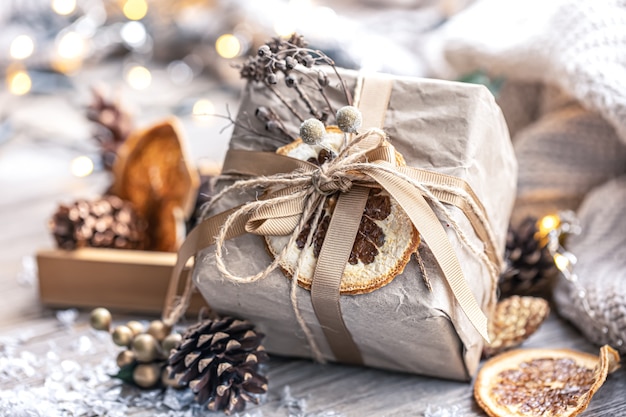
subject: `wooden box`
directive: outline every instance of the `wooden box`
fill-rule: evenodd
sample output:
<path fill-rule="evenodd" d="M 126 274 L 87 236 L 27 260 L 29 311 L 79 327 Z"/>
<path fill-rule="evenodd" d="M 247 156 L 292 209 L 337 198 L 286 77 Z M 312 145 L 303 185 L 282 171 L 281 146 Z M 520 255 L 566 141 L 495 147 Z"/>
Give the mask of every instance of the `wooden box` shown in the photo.
<path fill-rule="evenodd" d="M 36 253 L 39 277 L 39 291 L 42 304 L 52 307 L 106 307 L 117 311 L 158 314 L 162 313 L 171 272 L 176 260 L 176 253 L 84 248 L 71 251 L 59 250 L 43 250 Z M 194 293 L 188 314 L 197 314 L 206 304 L 199 293 Z"/>

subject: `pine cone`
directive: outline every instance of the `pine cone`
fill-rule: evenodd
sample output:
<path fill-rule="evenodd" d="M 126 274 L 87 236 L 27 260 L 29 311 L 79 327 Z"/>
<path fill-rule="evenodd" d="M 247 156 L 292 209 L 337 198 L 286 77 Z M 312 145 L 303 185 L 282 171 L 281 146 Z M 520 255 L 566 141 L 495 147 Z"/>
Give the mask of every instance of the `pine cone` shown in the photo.
<path fill-rule="evenodd" d="M 494 316 L 490 318 L 489 329 L 491 343 L 484 347 L 483 352 L 483 357 L 490 357 L 519 345 L 534 333 L 548 316 L 550 310 L 547 301 L 541 298 L 535 297 L 525 297 L 513 296 L 503 300 L 498 303 L 494 312 Z"/>
<path fill-rule="evenodd" d="M 196 401 L 202 405 L 207 404 L 207 408 L 212 411 L 222 410 L 228 415 L 234 412 L 241 412 L 245 407 L 247 402 L 259 403 L 259 395 L 267 392 L 267 379 L 259 373 L 259 365 L 268 360 L 268 355 L 260 344 L 264 335 L 254 331 L 251 323 L 227 317 L 212 321 L 208 320 L 188 329 L 179 347 L 173 351 L 169 359 L 170 378 L 174 378 L 181 385 L 188 384 L 196 396 Z"/>
<path fill-rule="evenodd" d="M 93 101 L 87 109 L 87 118 L 96 124 L 93 134 L 94 139 L 99 143 L 101 156 L 104 168 L 111 171 L 116 158 L 118 149 L 125 141 L 132 130 L 133 121 L 131 117 L 118 103 L 111 101 L 104 97 L 103 93 L 97 89 L 93 89 Z"/>
<path fill-rule="evenodd" d="M 505 257 L 507 264 L 507 268 L 501 275 L 499 280 L 500 296 L 504 298 L 513 295 L 537 295 L 551 287 L 552 279 L 556 274 L 557 270 L 553 259 L 546 246 L 542 246 L 535 236 L 538 230 L 537 225 L 537 218 L 528 217 L 522 221 L 517 229 L 510 228 L 507 235 Z"/>
<path fill-rule="evenodd" d="M 60 205 L 56 212 L 50 220 L 49 225 L 59 248 L 69 250 L 82 247 L 93 247 L 127 249 L 142 249 L 145 245 L 145 233 L 146 229 L 145 222 L 139 218 L 131 204 L 113 196 L 106 196 L 100 199 L 92 201 L 78 200 L 69 206 Z"/>

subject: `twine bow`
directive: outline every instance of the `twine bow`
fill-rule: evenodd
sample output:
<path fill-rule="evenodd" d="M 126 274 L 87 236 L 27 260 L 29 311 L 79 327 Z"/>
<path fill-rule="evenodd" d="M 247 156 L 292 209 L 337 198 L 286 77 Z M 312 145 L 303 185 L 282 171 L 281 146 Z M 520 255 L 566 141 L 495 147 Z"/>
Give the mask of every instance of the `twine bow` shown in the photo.
<path fill-rule="evenodd" d="M 255 178 L 239 180 L 216 196 L 213 201 L 234 190 L 249 189 L 261 186 L 267 191 L 261 198 L 206 219 L 191 232 L 181 247 L 166 300 L 164 316 L 167 323 L 175 323 L 185 311 L 192 288 L 188 278 L 181 304 L 173 306 L 179 278 L 187 261 L 202 249 L 215 243 L 216 265 L 224 277 L 235 282 L 252 282 L 264 278 L 278 267 L 287 249 L 295 240 L 310 219 L 316 225 L 329 194 L 340 192 L 313 276 L 311 295 L 314 309 L 336 358 L 343 362 L 359 363 L 360 354 L 343 321 L 339 304 L 339 286 L 354 240 L 370 187 L 385 189 L 403 209 L 430 248 L 456 300 L 475 328 L 484 339 L 488 341 L 487 320 L 468 286 L 456 255 L 434 209 L 440 212 L 456 232 L 460 240 L 475 256 L 486 264 L 493 280 L 497 279 L 499 264 L 495 243 L 484 209 L 467 183 L 458 178 L 411 167 L 397 166 L 395 149 L 387 142 L 385 133 L 378 129 L 371 129 L 354 138 L 335 158 L 320 166 L 272 153 L 236 150 L 229 151 L 224 166 L 223 174 L 249 175 Z M 223 250 L 225 241 L 245 233 L 291 236 L 289 242 L 278 256 L 264 270 L 249 276 L 237 276 L 231 272 L 224 261 Z M 485 249 L 475 247 L 456 223 L 443 203 L 453 204 L 463 210 L 477 234 L 485 244 Z M 298 311 L 294 291 L 292 301 L 297 318 L 311 342 L 312 337 Z M 299 259 L 293 275 L 297 278 L 301 260 Z M 311 242 L 314 231 L 311 227 L 307 244 Z M 294 290 L 298 279 L 292 279 Z"/>

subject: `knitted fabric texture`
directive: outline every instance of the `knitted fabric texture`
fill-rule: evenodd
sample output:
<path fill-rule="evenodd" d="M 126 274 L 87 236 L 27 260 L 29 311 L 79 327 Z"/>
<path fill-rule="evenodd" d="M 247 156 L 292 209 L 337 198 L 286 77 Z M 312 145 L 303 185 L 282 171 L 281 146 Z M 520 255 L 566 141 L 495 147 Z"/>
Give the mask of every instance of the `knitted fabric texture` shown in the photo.
<path fill-rule="evenodd" d="M 482 70 L 505 79 L 498 99 L 509 127 L 519 165 L 518 195 L 512 218 L 515 224 L 530 214 L 538 217 L 562 209 L 579 209 L 583 230 L 581 235 L 571 239 L 567 246 L 579 259 L 575 269 L 580 285 L 575 286 L 563 278 L 557 287 L 555 296 L 559 312 L 572 321 L 594 342 L 611 344 L 626 353 L 626 217 L 622 214 L 626 205 L 626 0 L 590 1 L 563 0 L 545 1 L 483 0 L 450 20 L 441 30 L 445 57 L 458 74 Z M 585 293 L 584 299 L 579 297 L 581 288 Z"/>
<path fill-rule="evenodd" d="M 587 196 L 578 213 L 583 231 L 580 236 L 572 236 L 568 242 L 568 249 L 577 255 L 578 260 L 575 270 L 584 293 L 579 295 L 580 287 L 564 279 L 559 282 L 555 290 L 555 300 L 561 314 L 575 323 L 588 338 L 599 345 L 610 344 L 626 355 L 626 217 L 623 213 L 626 202 L 626 177 L 622 177 L 596 189 Z M 586 309 L 585 302 L 589 305 Z"/>
<path fill-rule="evenodd" d="M 451 64 L 460 71 L 482 68 L 493 74 L 499 74 L 525 81 L 533 81 L 556 86 L 565 91 L 589 109 L 599 113 L 616 128 L 624 143 L 626 143 L 626 45 L 626 0 L 589 1 L 567 0 L 530 0 L 521 2 L 513 0 L 486 0 L 478 2 L 452 20 L 446 29 L 446 55 Z"/>

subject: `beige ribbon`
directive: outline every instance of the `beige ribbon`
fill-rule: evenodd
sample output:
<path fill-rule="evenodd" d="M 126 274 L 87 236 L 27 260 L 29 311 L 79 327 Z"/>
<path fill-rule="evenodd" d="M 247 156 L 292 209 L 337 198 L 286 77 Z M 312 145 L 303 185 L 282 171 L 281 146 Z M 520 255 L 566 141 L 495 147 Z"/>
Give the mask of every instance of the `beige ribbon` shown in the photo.
<path fill-rule="evenodd" d="M 463 202 L 458 206 L 466 215 L 479 236 L 485 236 L 485 253 L 491 263 L 490 270 L 494 271 L 498 262 L 494 242 L 482 208 L 468 184 L 457 178 L 409 167 L 395 167 L 395 151 L 380 131 L 370 130 L 357 137 L 340 156 L 321 167 L 266 152 L 260 164 L 257 152 L 234 150 L 229 151 L 223 173 L 254 175 L 263 172 L 265 177 L 249 182 L 250 187 L 264 184 L 269 187 L 263 201 L 257 202 L 258 210 L 251 210 L 249 205 L 234 208 L 205 220 L 192 231 L 181 247 L 166 299 L 164 317 L 169 324 L 176 322 L 186 307 L 193 286 L 187 283 L 180 305 L 174 306 L 178 284 L 185 264 L 201 250 L 215 243 L 223 246 L 223 241 L 246 233 L 291 235 L 299 233 L 298 225 L 302 225 L 303 209 L 311 197 L 319 196 L 319 193 L 345 189 L 347 180 L 350 185 L 349 190 L 342 193 L 339 200 L 363 193 L 370 187 L 383 188 L 399 203 L 429 246 L 457 302 L 481 336 L 488 341 L 487 320 L 467 284 L 455 253 L 449 241 L 445 230 L 426 198 L 436 205 L 441 203 L 433 200 L 433 193 L 440 194 L 442 201 L 452 204 Z M 325 286 L 323 277 L 342 273 L 356 233 L 340 233 L 326 236 L 320 256 L 327 253 L 343 255 L 324 258 L 324 269 L 314 274 L 313 285 L 320 285 L 327 297 L 317 307 L 335 317 L 334 306 L 338 305 L 339 293 L 336 281 L 330 286 Z M 342 224 L 360 222 L 360 215 L 355 215 L 354 206 L 338 203 L 332 217 Z M 268 274 L 259 273 L 253 277 L 231 279 L 245 282 L 262 278 Z M 246 181 L 235 182 L 234 188 L 247 188 Z M 325 178 L 327 183 L 314 185 L 315 178 Z M 338 329 L 331 329 L 331 334 L 342 331 L 339 324 Z M 340 353 L 341 360 L 354 362 Z M 336 349 L 342 350 L 341 342 Z M 220 234 L 219 242 L 214 238 Z"/>

